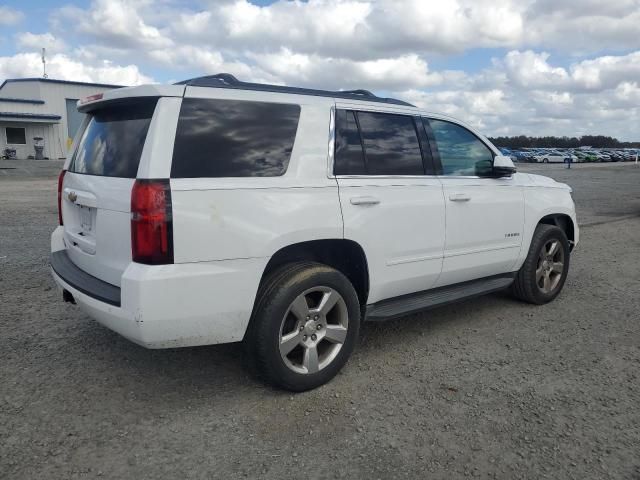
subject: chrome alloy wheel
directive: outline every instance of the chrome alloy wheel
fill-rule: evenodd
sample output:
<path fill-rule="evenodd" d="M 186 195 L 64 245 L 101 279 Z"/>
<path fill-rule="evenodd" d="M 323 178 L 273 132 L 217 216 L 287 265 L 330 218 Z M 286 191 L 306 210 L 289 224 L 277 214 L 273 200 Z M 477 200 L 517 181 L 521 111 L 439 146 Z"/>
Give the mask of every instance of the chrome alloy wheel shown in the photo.
<path fill-rule="evenodd" d="M 541 291 L 546 294 L 550 294 L 558 285 L 562 277 L 564 269 L 564 251 L 559 240 L 555 239 L 549 239 L 544 245 L 540 252 L 536 269 L 536 284 Z"/>
<path fill-rule="evenodd" d="M 319 286 L 307 290 L 294 299 L 289 307 L 282 321 L 279 337 L 279 349 L 281 357 L 288 368 L 299 374 L 313 374 L 328 366 L 336 357 L 341 349 L 347 337 L 348 323 L 348 309 L 343 297 L 335 290 L 329 287 Z"/>

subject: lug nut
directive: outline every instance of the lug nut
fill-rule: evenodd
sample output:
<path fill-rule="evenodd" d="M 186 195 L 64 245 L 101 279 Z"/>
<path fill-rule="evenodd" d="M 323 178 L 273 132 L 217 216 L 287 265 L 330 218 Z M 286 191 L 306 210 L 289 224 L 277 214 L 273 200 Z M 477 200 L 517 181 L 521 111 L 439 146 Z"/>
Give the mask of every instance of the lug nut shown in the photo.
<path fill-rule="evenodd" d="M 311 337 L 311 338 L 314 342 L 317 338 L 315 334 L 312 334 Z"/>
<path fill-rule="evenodd" d="M 318 324 L 316 328 L 318 329 L 316 330 L 321 330 L 322 326 L 323 325 Z"/>
<path fill-rule="evenodd" d="M 314 320 L 318 320 L 319 316 L 315 315 L 317 316 L 314 316 Z"/>
<path fill-rule="evenodd" d="M 303 337 L 303 341 L 306 341 L 307 339 L 307 335 L 304 335 Z"/>
<path fill-rule="evenodd" d="M 300 326 L 299 329 L 300 333 L 301 332 L 304 330 L 304 326 Z"/>

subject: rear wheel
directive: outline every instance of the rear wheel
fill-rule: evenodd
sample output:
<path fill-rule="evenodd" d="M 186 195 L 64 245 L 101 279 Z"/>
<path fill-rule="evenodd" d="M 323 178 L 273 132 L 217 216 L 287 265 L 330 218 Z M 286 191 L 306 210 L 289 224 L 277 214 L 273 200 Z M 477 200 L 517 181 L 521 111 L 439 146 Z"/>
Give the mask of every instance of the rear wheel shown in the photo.
<path fill-rule="evenodd" d="M 274 386 L 294 391 L 302 391 L 315 388 L 331 380 L 346 362 L 353 350 L 358 333 L 360 320 L 360 309 L 357 294 L 348 279 L 340 272 L 323 264 L 307 262 L 299 262 L 282 267 L 269 276 L 260 289 L 245 342 L 246 353 L 255 373 Z"/>
<path fill-rule="evenodd" d="M 512 291 L 519 299 L 536 304 L 545 304 L 556 298 L 562 289 L 568 272 L 570 258 L 569 243 L 565 233 L 561 228 L 552 225 L 540 224 L 535 231 L 526 260 L 517 275 L 512 287 Z"/>

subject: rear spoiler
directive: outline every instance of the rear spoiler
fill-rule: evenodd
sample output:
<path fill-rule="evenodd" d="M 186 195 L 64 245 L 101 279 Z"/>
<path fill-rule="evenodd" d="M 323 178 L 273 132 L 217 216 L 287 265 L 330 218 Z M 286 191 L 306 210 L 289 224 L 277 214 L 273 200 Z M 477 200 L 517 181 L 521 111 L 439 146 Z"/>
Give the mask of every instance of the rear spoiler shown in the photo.
<path fill-rule="evenodd" d="M 77 103 L 77 108 L 79 112 L 86 113 L 92 110 L 104 107 L 108 105 L 126 102 L 129 98 L 152 97 L 183 97 L 186 86 L 182 85 L 142 85 L 142 86 L 118 88 L 89 96 L 81 99 Z"/>

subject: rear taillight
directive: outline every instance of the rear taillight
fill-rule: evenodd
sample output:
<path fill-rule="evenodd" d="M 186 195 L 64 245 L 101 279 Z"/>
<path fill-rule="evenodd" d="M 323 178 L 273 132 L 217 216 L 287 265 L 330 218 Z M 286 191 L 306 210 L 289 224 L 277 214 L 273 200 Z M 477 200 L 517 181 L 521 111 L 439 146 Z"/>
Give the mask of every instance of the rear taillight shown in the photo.
<path fill-rule="evenodd" d="M 57 200 L 58 213 L 59 225 L 63 225 L 62 210 L 62 189 L 63 185 L 64 177 L 66 173 L 66 170 L 62 170 L 59 175 L 58 179 Z"/>
<path fill-rule="evenodd" d="M 133 262 L 155 265 L 173 263 L 172 213 L 170 185 L 168 180 L 136 180 L 133 187 L 131 197 L 131 224 L 132 256 Z"/>

